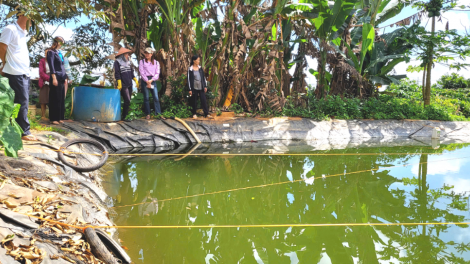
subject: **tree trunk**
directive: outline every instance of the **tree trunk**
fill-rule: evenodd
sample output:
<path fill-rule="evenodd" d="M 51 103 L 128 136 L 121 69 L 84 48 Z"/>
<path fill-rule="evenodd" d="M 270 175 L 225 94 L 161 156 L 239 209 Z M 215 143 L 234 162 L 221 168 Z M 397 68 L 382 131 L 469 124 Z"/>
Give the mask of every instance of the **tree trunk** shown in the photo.
<path fill-rule="evenodd" d="M 422 87 L 422 93 L 423 103 L 424 101 L 425 96 L 426 82 L 426 75 L 427 65 L 424 65 L 423 72 Z"/>
<path fill-rule="evenodd" d="M 318 64 L 319 66 L 318 70 L 319 78 L 317 89 L 318 90 L 317 97 L 320 99 L 324 98 L 325 94 L 325 87 L 326 79 L 325 81 L 326 76 L 325 72 L 326 70 L 326 60 L 327 56 L 325 46 L 326 44 L 324 40 L 320 40 L 320 51 L 319 49 L 320 56 L 320 60 Z"/>
<path fill-rule="evenodd" d="M 428 158 L 428 154 L 421 154 L 420 160 L 419 171 L 420 172 L 419 177 L 419 196 L 418 200 L 419 208 L 419 213 L 422 215 L 427 215 L 427 204 L 428 206 L 427 192 L 428 188 L 427 187 L 427 178 Z M 426 230 L 424 225 L 423 228 L 423 235 L 425 235 Z M 424 222 L 426 221 L 421 221 Z"/>
<path fill-rule="evenodd" d="M 375 26 L 377 14 L 378 14 L 378 7 L 381 5 L 382 1 L 383 0 L 379 0 L 377 4 L 376 2 L 376 5 L 377 9 L 372 11 L 374 12 L 372 13 L 370 22 L 372 26 Z"/>
<path fill-rule="evenodd" d="M 146 47 L 147 35 L 147 23 L 148 13 L 147 8 L 140 13 L 141 16 L 140 21 L 140 28 L 139 28 L 135 30 L 137 33 L 135 43 L 135 54 L 138 62 L 143 59 L 144 59 L 144 52 Z"/>
<path fill-rule="evenodd" d="M 293 76 L 296 80 L 293 83 L 292 88 L 292 92 L 296 94 L 297 95 L 300 93 L 305 93 L 304 80 L 304 70 L 307 65 L 306 60 L 306 55 L 305 57 L 307 47 L 307 43 L 300 43 L 298 49 L 298 54 L 295 58 L 296 61 L 300 61 L 301 62 L 297 63 L 295 71 Z M 287 96 L 286 93 L 285 96 Z"/>
<path fill-rule="evenodd" d="M 170 52 L 169 51 L 166 55 L 166 69 L 167 73 L 166 80 L 166 86 L 165 95 L 169 97 L 171 96 L 172 89 L 170 81 L 170 78 L 173 77 L 172 66 L 172 62 L 170 54 Z"/>
<path fill-rule="evenodd" d="M 282 90 L 285 97 L 290 96 L 290 92 L 291 76 L 288 71 L 287 71 L 283 69 L 281 75 L 282 73 L 282 78 L 281 78 L 283 83 L 282 86 Z M 283 63 L 282 61 L 281 63 Z"/>
<path fill-rule="evenodd" d="M 431 95 L 431 74 L 433 62 L 433 43 L 431 42 L 430 44 L 428 56 L 429 61 L 428 62 L 427 68 L 426 85 L 424 103 L 425 107 L 426 106 L 430 105 Z M 435 31 L 435 17 L 432 17 L 432 37 L 434 37 Z"/>

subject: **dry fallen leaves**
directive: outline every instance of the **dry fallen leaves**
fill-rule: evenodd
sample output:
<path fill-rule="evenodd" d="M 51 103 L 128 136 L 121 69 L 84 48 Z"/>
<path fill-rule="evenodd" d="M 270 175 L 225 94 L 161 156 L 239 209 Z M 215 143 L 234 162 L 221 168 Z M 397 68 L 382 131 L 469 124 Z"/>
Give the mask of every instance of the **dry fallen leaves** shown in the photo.
<path fill-rule="evenodd" d="M 24 261 L 24 263 L 37 264 L 41 263 L 47 255 L 45 251 L 40 249 L 34 244 L 36 240 L 34 239 L 31 240 L 30 245 L 23 245 L 15 246 L 13 242 L 14 235 L 9 235 L 2 240 L 2 245 L 7 250 L 6 254 L 12 256 L 15 260 L 20 261 Z"/>
<path fill-rule="evenodd" d="M 22 198 L 23 197 L 16 194 L 10 193 L 7 195 L 13 198 L 18 199 Z"/>
<path fill-rule="evenodd" d="M 18 179 L 13 183 L 9 179 L 1 181 L 0 189 L 4 187 L 6 183 L 10 183 L 21 186 L 25 186 L 45 194 L 36 197 L 30 202 L 14 202 L 14 200 L 24 198 L 24 194 L 12 192 L 8 193 L 8 197 L 0 200 L 0 206 L 6 207 L 13 211 L 19 211 L 24 212 L 25 207 L 31 207 L 26 211 L 32 216 L 36 216 L 42 218 L 37 220 L 41 223 L 41 231 L 47 234 L 52 234 L 57 236 L 63 238 L 58 254 L 48 256 L 51 260 L 56 260 L 61 258 L 71 263 L 75 263 L 80 262 L 92 264 L 104 264 L 92 254 L 90 245 L 83 239 L 83 236 L 75 226 L 79 226 L 90 225 L 77 218 L 67 225 L 66 222 L 72 213 L 72 211 L 65 211 L 63 207 L 73 205 L 77 203 L 56 196 L 61 192 L 54 191 L 38 186 L 29 179 Z M 37 236 L 32 237 L 17 234 L 21 238 L 30 237 L 30 245 L 14 245 L 16 234 L 8 235 L 1 241 L 1 245 L 6 249 L 7 255 L 22 263 L 33 264 L 39 264 L 47 257 L 46 252 L 38 248 L 37 242 L 44 242 Z M 76 185 L 72 183 L 62 183 L 65 187 L 73 189 Z M 5 178 L 2 173 L 1 178 Z"/>
<path fill-rule="evenodd" d="M 7 208 L 12 209 L 18 207 L 18 205 L 14 203 L 7 200 L 3 200 L 2 202 Z"/>

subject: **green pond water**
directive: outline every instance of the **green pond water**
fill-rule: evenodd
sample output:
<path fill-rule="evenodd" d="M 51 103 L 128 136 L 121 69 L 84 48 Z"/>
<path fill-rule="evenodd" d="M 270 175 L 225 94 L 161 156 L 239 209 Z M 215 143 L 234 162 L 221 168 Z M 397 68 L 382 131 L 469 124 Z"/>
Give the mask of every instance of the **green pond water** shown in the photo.
<path fill-rule="evenodd" d="M 409 223 L 470 222 L 469 202 L 470 182 L 470 145 L 442 145 L 436 151 L 430 147 L 381 147 L 308 152 L 328 155 L 312 156 L 305 155 L 269 156 L 208 156 L 168 157 L 145 157 L 129 158 L 117 162 L 107 176 L 105 188 L 116 206 L 147 202 L 140 205 L 116 208 L 112 218 L 116 225 L 155 226 L 176 225 L 180 226 L 211 225 L 214 227 L 173 229 L 120 229 L 117 234 L 135 263 L 354 263 L 470 263 L 470 229 L 468 225 L 382 226 L 263 227 L 218 228 L 217 225 L 311 224 L 324 223 Z M 384 155 L 350 155 L 362 153 L 389 153 Z M 210 194 L 216 192 L 245 187 L 253 188 Z"/>

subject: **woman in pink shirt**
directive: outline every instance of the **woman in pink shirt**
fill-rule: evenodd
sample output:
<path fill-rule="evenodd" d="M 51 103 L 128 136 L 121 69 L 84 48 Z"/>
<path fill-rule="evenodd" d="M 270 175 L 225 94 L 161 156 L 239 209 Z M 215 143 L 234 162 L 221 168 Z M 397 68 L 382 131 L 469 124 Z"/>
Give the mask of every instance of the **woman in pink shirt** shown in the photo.
<path fill-rule="evenodd" d="M 49 91 L 50 73 L 49 68 L 47 62 L 47 52 L 50 50 L 46 48 L 45 53 L 45 58 L 42 58 L 39 63 L 39 76 L 40 74 L 39 83 L 40 92 L 39 97 L 39 102 L 41 105 L 41 120 L 48 120 L 45 116 L 46 108 L 46 106 L 49 102 Z"/>
<path fill-rule="evenodd" d="M 157 88 L 156 86 L 156 82 L 159 78 L 160 72 L 160 66 L 158 61 L 153 58 L 154 50 L 150 47 L 145 49 L 144 56 L 145 54 L 145 59 L 141 60 L 139 64 L 139 70 L 141 78 L 140 86 L 144 97 L 144 111 L 146 115 L 146 119 L 150 119 L 149 91 L 152 93 L 154 108 L 156 116 L 161 114 L 161 109 L 159 101 Z"/>

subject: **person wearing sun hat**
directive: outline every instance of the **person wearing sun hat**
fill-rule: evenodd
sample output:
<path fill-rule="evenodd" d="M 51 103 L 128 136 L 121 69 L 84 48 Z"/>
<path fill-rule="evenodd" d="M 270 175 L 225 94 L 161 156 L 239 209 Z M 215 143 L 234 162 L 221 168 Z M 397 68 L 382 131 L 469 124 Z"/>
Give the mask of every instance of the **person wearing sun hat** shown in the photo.
<path fill-rule="evenodd" d="M 58 36 L 54 38 L 54 41 L 51 47 L 47 53 L 47 61 L 50 71 L 50 79 L 49 102 L 49 118 L 51 123 L 56 125 L 64 122 L 65 118 L 65 84 L 68 78 L 65 68 L 64 63 L 64 58 L 62 54 L 59 50 L 65 42 L 63 37 Z"/>
<path fill-rule="evenodd" d="M 139 86 L 138 80 L 137 80 L 131 67 L 130 56 L 131 50 L 121 47 L 119 51 L 116 55 L 114 65 L 115 78 L 117 82 L 117 88 L 119 89 L 124 100 L 122 115 L 122 121 L 130 121 L 126 118 L 129 111 L 130 103 L 133 89 L 132 80 L 134 80 L 138 88 Z"/>

